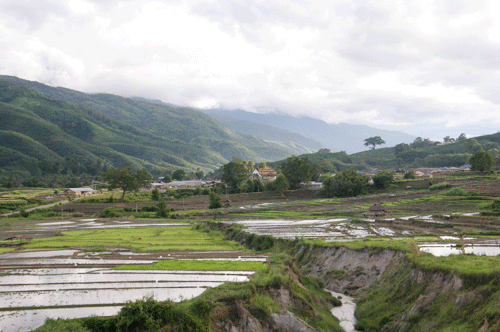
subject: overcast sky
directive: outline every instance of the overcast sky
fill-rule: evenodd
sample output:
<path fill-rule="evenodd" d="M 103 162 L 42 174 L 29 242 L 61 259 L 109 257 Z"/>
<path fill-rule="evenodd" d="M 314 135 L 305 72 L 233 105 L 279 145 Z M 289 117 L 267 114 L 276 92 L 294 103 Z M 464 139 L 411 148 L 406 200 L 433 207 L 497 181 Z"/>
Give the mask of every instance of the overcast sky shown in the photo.
<path fill-rule="evenodd" d="M 470 136 L 497 132 L 500 128 L 500 19 L 500 1 L 425 1 L 336 1 L 237 0 L 210 1 L 44 0 L 0 0 L 0 73 L 88 92 L 102 92 L 159 99 L 165 102 L 202 108 L 220 107 L 262 112 L 276 110 L 292 114 L 316 117 L 331 123 L 347 122 L 403 131 L 414 135 L 439 139 L 447 135 L 457 137 L 462 131 Z"/>

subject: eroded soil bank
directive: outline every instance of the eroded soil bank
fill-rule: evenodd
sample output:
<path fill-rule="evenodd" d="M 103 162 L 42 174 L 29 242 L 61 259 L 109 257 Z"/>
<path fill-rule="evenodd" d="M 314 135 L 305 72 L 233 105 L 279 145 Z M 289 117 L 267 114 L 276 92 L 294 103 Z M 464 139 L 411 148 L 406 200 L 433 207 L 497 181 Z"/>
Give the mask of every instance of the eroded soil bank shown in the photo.
<path fill-rule="evenodd" d="M 498 331 L 500 327 L 500 286 L 499 277 L 494 275 L 462 275 L 437 269 L 431 270 L 416 267 L 410 258 L 401 252 L 388 249 L 373 249 L 353 250 L 342 247 L 330 247 L 304 246 L 298 251 L 297 262 L 303 274 L 311 274 L 324 280 L 326 288 L 337 292 L 351 295 L 358 298 L 356 313 L 357 322 L 356 329 L 363 331 Z"/>

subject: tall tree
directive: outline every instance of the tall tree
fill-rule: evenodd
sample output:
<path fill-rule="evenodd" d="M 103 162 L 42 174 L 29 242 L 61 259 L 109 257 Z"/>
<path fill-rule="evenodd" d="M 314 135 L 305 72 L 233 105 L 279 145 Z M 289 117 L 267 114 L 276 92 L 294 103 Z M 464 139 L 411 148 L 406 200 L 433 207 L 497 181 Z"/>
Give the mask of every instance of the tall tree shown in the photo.
<path fill-rule="evenodd" d="M 237 190 L 242 182 L 247 179 L 250 173 L 248 169 L 244 165 L 242 160 L 238 158 L 233 158 L 233 160 L 222 167 L 223 168 L 222 181 L 231 187 L 230 188 L 233 192 Z"/>
<path fill-rule="evenodd" d="M 300 183 L 305 181 L 316 180 L 319 176 L 320 170 L 320 166 L 312 162 L 306 157 L 300 158 L 296 156 L 291 156 L 284 161 L 281 165 L 281 170 L 284 175 L 287 179 L 291 189 L 299 189 Z"/>
<path fill-rule="evenodd" d="M 130 163 L 126 163 L 124 166 L 112 167 L 102 175 L 102 179 L 108 182 L 108 187 L 111 191 L 116 188 L 121 188 L 123 191 L 120 201 L 123 203 L 126 191 L 137 191 L 142 188 L 148 185 L 152 178 L 151 174 L 145 169 L 140 169 L 134 172 Z"/>
<path fill-rule="evenodd" d="M 372 150 L 375 149 L 376 145 L 381 145 L 387 143 L 379 136 L 373 136 L 375 137 L 370 137 L 365 139 L 364 141 L 365 141 L 364 145 L 367 146 L 372 146 Z"/>
<path fill-rule="evenodd" d="M 184 170 L 182 169 L 176 169 L 172 174 L 172 179 L 176 180 L 181 181 L 183 180 L 186 174 Z"/>
<path fill-rule="evenodd" d="M 289 187 L 289 184 L 287 178 L 282 174 L 278 174 L 278 175 L 273 183 L 273 191 L 283 196 L 285 189 L 286 191 Z"/>
<path fill-rule="evenodd" d="M 494 164 L 494 159 L 490 152 L 481 150 L 477 152 L 470 158 L 471 170 L 474 171 L 479 171 L 483 173 L 489 170 Z"/>

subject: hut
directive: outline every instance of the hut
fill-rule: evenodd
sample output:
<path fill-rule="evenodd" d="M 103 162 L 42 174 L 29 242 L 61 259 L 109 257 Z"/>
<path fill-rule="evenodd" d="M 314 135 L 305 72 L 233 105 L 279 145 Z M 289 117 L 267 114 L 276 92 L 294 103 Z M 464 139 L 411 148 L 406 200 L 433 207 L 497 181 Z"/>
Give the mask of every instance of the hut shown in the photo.
<path fill-rule="evenodd" d="M 386 217 L 390 216 L 390 215 L 385 207 L 384 207 L 379 203 L 375 203 L 374 205 L 370 207 L 368 211 L 363 214 L 366 217 L 380 217 L 378 216 Z"/>

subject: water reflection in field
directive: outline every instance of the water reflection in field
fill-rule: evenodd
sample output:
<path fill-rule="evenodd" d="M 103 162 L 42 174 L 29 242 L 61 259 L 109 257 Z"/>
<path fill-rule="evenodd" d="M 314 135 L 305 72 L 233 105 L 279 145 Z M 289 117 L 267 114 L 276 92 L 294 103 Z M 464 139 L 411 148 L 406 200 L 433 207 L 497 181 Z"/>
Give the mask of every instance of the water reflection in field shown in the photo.
<path fill-rule="evenodd" d="M 45 318 L 68 318 L 87 317 L 93 315 L 115 315 L 124 303 L 148 296 L 160 301 L 168 300 L 177 301 L 198 296 L 208 288 L 218 286 L 226 282 L 245 282 L 254 271 L 219 271 L 111 270 L 110 268 L 119 265 L 146 264 L 165 259 L 180 259 L 184 258 L 201 259 L 224 257 L 228 260 L 252 260 L 265 261 L 266 257 L 245 253 L 228 251 L 212 252 L 172 252 L 172 258 L 170 253 L 134 253 L 111 248 L 107 252 L 86 252 L 78 250 L 57 250 L 33 252 L 8 253 L 0 255 L 0 329 L 4 332 L 21 331 L 29 331 L 43 325 Z M 131 259 L 123 259 L 129 255 Z"/>

